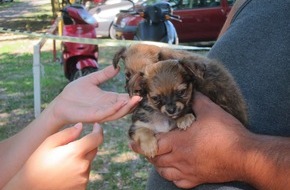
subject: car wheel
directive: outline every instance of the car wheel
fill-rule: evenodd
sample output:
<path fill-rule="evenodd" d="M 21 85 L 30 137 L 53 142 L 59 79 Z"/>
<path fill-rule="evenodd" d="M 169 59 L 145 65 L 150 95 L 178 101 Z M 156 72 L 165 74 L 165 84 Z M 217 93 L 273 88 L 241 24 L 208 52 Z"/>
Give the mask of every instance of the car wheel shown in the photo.
<path fill-rule="evenodd" d="M 109 37 L 112 39 L 116 39 L 116 31 L 113 26 L 113 21 L 110 25 L 109 30 Z"/>

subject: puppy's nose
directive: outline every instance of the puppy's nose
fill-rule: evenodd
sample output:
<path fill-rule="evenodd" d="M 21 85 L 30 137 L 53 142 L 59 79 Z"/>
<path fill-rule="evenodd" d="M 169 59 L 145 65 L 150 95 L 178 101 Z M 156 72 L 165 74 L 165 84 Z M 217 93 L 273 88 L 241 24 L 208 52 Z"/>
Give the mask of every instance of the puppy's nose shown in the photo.
<path fill-rule="evenodd" d="M 174 106 L 168 106 L 167 105 L 166 110 L 169 114 L 174 114 L 176 110 L 176 107 Z"/>

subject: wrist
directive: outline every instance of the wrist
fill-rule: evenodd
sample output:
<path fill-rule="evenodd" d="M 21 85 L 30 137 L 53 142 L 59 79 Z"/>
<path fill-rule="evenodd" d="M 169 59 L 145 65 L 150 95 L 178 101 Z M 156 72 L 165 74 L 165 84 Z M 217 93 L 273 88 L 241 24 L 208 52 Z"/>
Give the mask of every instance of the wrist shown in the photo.
<path fill-rule="evenodd" d="M 286 155 L 288 150 L 282 150 L 281 147 L 285 147 L 285 149 L 288 149 L 289 145 L 289 141 L 284 141 L 284 138 L 253 134 L 251 138 L 247 139 L 249 140 L 245 149 L 245 161 L 243 165 L 244 169 L 243 170 L 242 180 L 254 186 L 255 188 L 268 190 L 269 189 L 283 189 L 288 186 L 287 181 L 288 177 L 286 178 L 284 177 L 289 175 L 289 167 L 290 161 L 285 159 L 290 155 Z"/>
<path fill-rule="evenodd" d="M 225 152 L 230 154 L 226 154 L 226 157 L 225 162 L 228 163 L 228 181 L 239 181 L 243 182 L 250 183 L 252 178 L 251 177 L 249 173 L 249 168 L 252 168 L 251 164 L 253 161 L 252 149 L 251 146 L 252 140 L 255 140 L 255 135 L 248 131 L 239 134 L 239 137 L 233 142 L 231 148 Z"/>
<path fill-rule="evenodd" d="M 19 171 L 3 188 L 3 190 L 10 190 L 25 189 L 30 189 L 26 187 L 28 186 L 24 184 L 26 183 L 22 183 L 25 182 L 19 175 L 20 171 Z"/>
<path fill-rule="evenodd" d="M 49 128 L 53 130 L 53 133 L 59 130 L 59 129 L 67 124 L 69 124 L 62 118 L 61 114 L 58 113 L 57 109 L 57 103 L 54 99 L 43 111 L 39 117 L 40 117 L 41 120 L 43 118 L 45 122 L 43 123 L 49 123 Z"/>

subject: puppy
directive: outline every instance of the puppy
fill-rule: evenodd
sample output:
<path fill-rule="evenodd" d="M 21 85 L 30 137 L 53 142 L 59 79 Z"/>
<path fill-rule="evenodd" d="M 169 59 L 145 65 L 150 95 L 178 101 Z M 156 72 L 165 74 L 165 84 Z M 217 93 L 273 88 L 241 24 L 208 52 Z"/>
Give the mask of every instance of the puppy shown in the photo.
<path fill-rule="evenodd" d="M 116 68 L 121 58 L 124 62 L 125 66 L 125 70 L 126 82 L 125 88 L 128 92 L 130 96 L 135 95 L 133 94 L 140 95 L 141 91 L 140 84 L 140 73 L 144 73 L 144 70 L 146 66 L 157 62 L 160 60 L 159 57 L 160 47 L 156 46 L 141 44 L 134 44 L 127 48 L 123 46 L 115 55 L 113 59 L 113 64 L 115 68 Z"/>
<path fill-rule="evenodd" d="M 146 156 L 153 157 L 156 155 L 158 149 L 155 134 L 161 132 L 167 132 L 177 127 L 181 129 L 186 129 L 193 122 L 195 118 L 191 108 L 194 92 L 196 90 L 201 92 L 234 116 L 238 119 L 245 125 L 247 124 L 247 112 L 246 105 L 240 92 L 235 82 L 229 72 L 219 63 L 211 59 L 184 51 L 180 51 L 163 48 L 162 49 L 155 46 L 151 49 L 149 45 L 137 45 L 137 47 L 130 47 L 122 50 L 123 59 L 125 60 L 125 70 L 131 74 L 126 74 L 126 87 L 129 93 L 141 95 L 144 98 L 132 114 L 132 124 L 129 130 L 129 135 L 132 140 L 140 143 L 141 148 Z M 130 66 L 135 65 L 139 65 L 139 62 L 144 64 L 140 70 L 133 70 Z M 134 61 L 128 52 L 133 52 L 132 48 L 139 57 Z M 154 53 L 139 52 L 135 50 L 141 50 L 152 49 Z M 132 67 L 137 68 L 137 66 Z"/>

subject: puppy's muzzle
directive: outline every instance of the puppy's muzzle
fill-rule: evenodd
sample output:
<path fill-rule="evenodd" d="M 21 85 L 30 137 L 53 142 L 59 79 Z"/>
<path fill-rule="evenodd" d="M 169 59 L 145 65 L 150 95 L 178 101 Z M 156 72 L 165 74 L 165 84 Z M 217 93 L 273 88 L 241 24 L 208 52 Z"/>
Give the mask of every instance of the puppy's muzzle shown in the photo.
<path fill-rule="evenodd" d="M 168 105 L 170 106 L 166 106 L 166 111 L 168 114 L 173 115 L 176 111 L 176 106 L 172 105 Z"/>
<path fill-rule="evenodd" d="M 175 105 L 173 104 L 169 104 L 171 105 L 165 105 L 161 108 L 161 112 L 165 114 L 174 119 L 178 117 L 179 117 L 180 113 L 181 113 L 181 109 Z"/>

